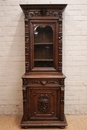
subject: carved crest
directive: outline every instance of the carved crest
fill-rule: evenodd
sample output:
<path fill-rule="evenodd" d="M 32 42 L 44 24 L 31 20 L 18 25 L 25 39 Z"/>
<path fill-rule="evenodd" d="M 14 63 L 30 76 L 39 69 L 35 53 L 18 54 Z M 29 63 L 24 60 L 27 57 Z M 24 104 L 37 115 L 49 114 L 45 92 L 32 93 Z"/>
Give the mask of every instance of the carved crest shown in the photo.
<path fill-rule="evenodd" d="M 38 109 L 40 112 L 47 113 L 49 111 L 50 107 L 50 99 L 48 95 L 46 94 L 41 94 L 38 98 Z"/>

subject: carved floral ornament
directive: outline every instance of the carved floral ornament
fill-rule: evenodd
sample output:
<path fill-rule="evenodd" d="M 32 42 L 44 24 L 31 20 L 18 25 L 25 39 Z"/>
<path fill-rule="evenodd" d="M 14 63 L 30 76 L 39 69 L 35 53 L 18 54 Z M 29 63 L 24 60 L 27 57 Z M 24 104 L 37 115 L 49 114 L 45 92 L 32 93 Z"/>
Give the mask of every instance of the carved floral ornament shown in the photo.
<path fill-rule="evenodd" d="M 35 10 L 31 10 L 29 11 L 30 10 L 25 11 L 25 18 L 34 17 L 46 16 L 53 17 L 59 17 L 59 19 L 62 19 L 62 11 L 58 10 L 49 10 L 44 9 L 40 10 L 37 11 Z"/>
<path fill-rule="evenodd" d="M 55 80 L 40 80 L 42 81 L 36 80 L 30 81 L 27 79 L 23 79 L 23 83 L 24 85 L 33 84 L 40 84 L 44 85 L 49 84 L 55 84 L 64 85 L 64 79 L 61 79 L 57 81 Z"/>

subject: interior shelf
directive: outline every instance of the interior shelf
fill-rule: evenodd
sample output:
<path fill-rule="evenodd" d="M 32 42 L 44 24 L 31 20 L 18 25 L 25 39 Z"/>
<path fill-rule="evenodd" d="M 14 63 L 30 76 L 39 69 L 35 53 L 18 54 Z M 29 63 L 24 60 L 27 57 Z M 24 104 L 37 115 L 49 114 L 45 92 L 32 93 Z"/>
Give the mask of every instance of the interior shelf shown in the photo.
<path fill-rule="evenodd" d="M 53 59 L 34 59 L 34 61 L 53 61 Z"/>
<path fill-rule="evenodd" d="M 42 42 L 38 43 L 34 43 L 34 45 L 44 45 L 53 44 L 53 42 Z"/>

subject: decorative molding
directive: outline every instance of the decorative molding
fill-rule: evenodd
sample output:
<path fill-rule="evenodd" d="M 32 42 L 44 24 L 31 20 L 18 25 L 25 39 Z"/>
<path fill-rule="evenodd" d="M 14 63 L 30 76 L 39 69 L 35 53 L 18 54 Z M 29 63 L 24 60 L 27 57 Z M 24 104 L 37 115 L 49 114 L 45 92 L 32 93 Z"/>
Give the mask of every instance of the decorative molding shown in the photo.
<path fill-rule="evenodd" d="M 60 107 L 61 115 L 60 119 L 63 120 L 64 120 L 64 87 L 61 87 L 61 94 L 60 99 L 61 103 Z"/>
<path fill-rule="evenodd" d="M 58 82 L 62 85 L 64 85 L 64 79 L 62 79 Z"/>
<path fill-rule="evenodd" d="M 42 86 L 43 85 L 47 84 L 47 81 L 41 81 Z"/>
<path fill-rule="evenodd" d="M 41 82 L 37 80 L 35 81 L 29 81 L 28 84 L 35 84 L 38 83 L 36 84 L 41 84 Z"/>
<path fill-rule="evenodd" d="M 53 81 L 55 80 L 51 81 L 51 80 L 46 83 L 53 84 L 59 84 L 59 81 Z"/>
<path fill-rule="evenodd" d="M 58 14 L 59 20 L 60 21 L 62 21 L 62 11 L 61 10 L 58 12 L 59 16 Z"/>
<path fill-rule="evenodd" d="M 26 67 L 29 67 L 29 62 L 25 62 Z"/>
<path fill-rule="evenodd" d="M 63 62 L 59 61 L 59 66 L 62 66 L 62 63 Z"/>
<path fill-rule="evenodd" d="M 22 91 L 26 91 L 26 86 L 23 86 L 22 89 Z"/>
<path fill-rule="evenodd" d="M 49 111 L 50 107 L 50 99 L 48 95 L 46 94 L 41 94 L 38 98 L 37 102 L 38 106 L 38 110 L 43 113 L 47 113 Z"/>
<path fill-rule="evenodd" d="M 47 81 L 43 80 L 41 81 L 37 80 L 29 81 L 29 79 L 25 79 L 24 77 L 23 81 L 23 85 L 33 84 L 37 83 L 38 84 L 44 84 L 42 85 L 49 84 L 55 84 L 64 85 L 64 78 L 62 79 L 58 79 L 57 81 L 53 80 L 54 81 L 50 80 Z"/>
<path fill-rule="evenodd" d="M 23 102 L 26 102 L 28 100 L 24 99 Z"/>
<path fill-rule="evenodd" d="M 47 11 L 44 9 L 40 10 L 42 11 L 33 11 L 29 12 L 29 17 L 33 17 L 46 16 L 56 17 L 60 17 L 60 15 L 58 11 Z"/>
<path fill-rule="evenodd" d="M 58 46 L 59 52 L 59 59 L 58 63 L 59 67 L 58 65 L 59 71 L 60 72 L 62 72 L 62 21 L 60 20 L 59 23 L 59 32 L 58 37 L 59 41 L 58 39 L 59 43 L 59 48 Z M 62 13 L 60 11 L 59 15 L 60 19 L 61 19 L 62 19 Z"/>
<path fill-rule="evenodd" d="M 27 9 L 25 12 L 25 19 L 29 18 L 28 17 L 29 11 Z"/>
<path fill-rule="evenodd" d="M 54 127 L 52 126 L 57 126 L 61 128 L 66 128 L 64 127 L 68 124 L 64 124 L 67 123 L 65 121 L 59 122 L 60 121 L 56 122 L 57 121 L 53 122 L 55 121 L 50 121 L 50 123 L 43 123 L 43 120 L 42 122 L 39 126 L 38 122 L 37 124 L 35 120 L 32 124 L 31 122 L 31 120 L 28 125 L 28 126 L 32 127 L 33 126 L 37 127 L 35 126 L 40 127 L 38 126 L 42 127 L 40 126 L 46 126 L 44 127 L 49 126 L 47 127 L 51 126 Z M 25 123 L 23 127 L 24 128 L 26 128 Z M 31 124 L 30 125 L 30 123 L 31 123 Z"/>
<path fill-rule="evenodd" d="M 40 80 L 42 81 L 36 80 L 32 80 L 30 81 L 29 79 L 23 78 L 23 85 L 34 84 L 40 84 L 44 85 L 49 84 L 53 84 L 64 85 L 64 78 L 60 79 L 56 80 L 58 81 L 52 80 Z M 60 62 L 60 64 L 61 64 L 61 63 Z"/>
<path fill-rule="evenodd" d="M 27 73 L 29 70 L 29 62 L 25 62 L 25 67 Z"/>
<path fill-rule="evenodd" d="M 52 80 L 47 81 L 43 80 L 45 81 L 41 80 L 43 81 L 33 80 L 35 81 L 27 81 L 27 84 L 40 84 L 44 85 L 49 84 L 59 84 L 59 81 L 53 81 L 55 80 L 51 81 Z"/>
<path fill-rule="evenodd" d="M 28 23 L 28 11 L 25 11 L 25 69 L 26 73 L 29 72 L 29 58 L 27 60 L 27 54 L 29 56 L 29 51 L 30 53 L 29 49 L 28 45 L 29 47 L 29 36 Z"/>
<path fill-rule="evenodd" d="M 65 102 L 64 101 L 64 87 L 61 87 L 61 103 Z"/>
<path fill-rule="evenodd" d="M 29 47 L 25 47 L 25 51 L 28 52 L 29 52 Z"/>
<path fill-rule="evenodd" d="M 59 23 L 59 33 L 62 33 L 62 23 Z"/>
<path fill-rule="evenodd" d="M 59 47 L 59 52 L 62 52 L 62 47 Z"/>
<path fill-rule="evenodd" d="M 60 43 L 62 43 L 62 33 L 59 33 L 59 38 L 58 36 L 59 42 Z"/>
<path fill-rule="evenodd" d="M 41 13 L 43 16 L 46 15 L 46 9 L 41 9 Z"/>
<path fill-rule="evenodd" d="M 25 43 L 28 43 L 29 41 L 29 37 L 25 37 Z"/>
<path fill-rule="evenodd" d="M 29 11 L 29 17 L 34 17 L 41 16 L 41 12 L 39 11 Z"/>
<path fill-rule="evenodd" d="M 29 18 L 34 17 L 39 17 L 44 16 L 49 17 L 47 16 L 52 17 L 58 17 L 59 21 L 63 20 L 62 19 L 62 11 L 60 10 L 48 10 L 43 8 L 40 10 L 28 10 L 24 12 L 25 14 L 25 20 L 26 22 Z"/>
<path fill-rule="evenodd" d="M 27 81 L 24 77 L 23 80 L 23 85 L 27 85 Z"/>

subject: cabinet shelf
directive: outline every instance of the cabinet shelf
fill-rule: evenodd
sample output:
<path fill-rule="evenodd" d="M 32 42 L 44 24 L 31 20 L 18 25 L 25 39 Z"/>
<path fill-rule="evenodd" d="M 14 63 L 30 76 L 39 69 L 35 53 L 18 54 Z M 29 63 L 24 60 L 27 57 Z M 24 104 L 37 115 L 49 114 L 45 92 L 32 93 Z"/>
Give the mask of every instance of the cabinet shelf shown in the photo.
<path fill-rule="evenodd" d="M 46 45 L 51 44 L 52 46 L 53 42 L 42 42 L 40 43 L 34 43 L 34 45 Z"/>
<path fill-rule="evenodd" d="M 53 59 L 34 59 L 34 61 L 53 61 Z"/>

